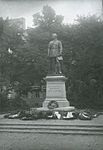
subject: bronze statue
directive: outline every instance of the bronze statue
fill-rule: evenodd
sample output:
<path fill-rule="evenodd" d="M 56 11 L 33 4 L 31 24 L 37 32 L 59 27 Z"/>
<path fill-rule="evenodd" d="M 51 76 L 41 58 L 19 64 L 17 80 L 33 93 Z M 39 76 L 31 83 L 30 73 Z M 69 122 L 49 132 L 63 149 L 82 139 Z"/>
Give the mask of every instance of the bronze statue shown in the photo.
<path fill-rule="evenodd" d="M 49 73 L 52 74 L 62 74 L 62 63 L 63 59 L 62 54 L 62 45 L 61 40 L 60 42 L 57 38 L 57 34 L 55 32 L 54 34 L 53 32 L 52 37 L 53 40 L 49 42 L 48 48 L 48 52 L 49 62 L 50 60 L 49 65 Z"/>

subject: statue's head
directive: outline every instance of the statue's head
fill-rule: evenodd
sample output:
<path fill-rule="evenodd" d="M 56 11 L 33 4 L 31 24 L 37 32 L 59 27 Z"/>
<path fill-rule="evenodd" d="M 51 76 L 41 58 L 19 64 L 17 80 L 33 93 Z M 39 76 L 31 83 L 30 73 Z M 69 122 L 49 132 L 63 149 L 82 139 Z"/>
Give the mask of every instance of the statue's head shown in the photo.
<path fill-rule="evenodd" d="M 58 34 L 54 33 L 53 32 L 52 37 L 53 40 L 57 39 L 57 35 Z"/>

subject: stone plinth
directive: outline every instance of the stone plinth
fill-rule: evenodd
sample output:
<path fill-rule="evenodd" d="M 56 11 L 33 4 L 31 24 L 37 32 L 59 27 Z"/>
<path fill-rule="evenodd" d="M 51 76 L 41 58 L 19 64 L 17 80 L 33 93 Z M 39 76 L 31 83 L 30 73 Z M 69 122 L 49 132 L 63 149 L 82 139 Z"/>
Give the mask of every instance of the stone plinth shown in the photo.
<path fill-rule="evenodd" d="M 49 103 L 52 101 L 56 101 L 58 103 L 58 107 L 68 107 L 70 106 L 69 102 L 66 98 L 66 92 L 65 85 L 66 77 L 64 76 L 48 76 L 45 78 L 46 84 L 46 98 L 44 102 L 43 103 L 43 107 L 46 108 L 47 108 Z"/>

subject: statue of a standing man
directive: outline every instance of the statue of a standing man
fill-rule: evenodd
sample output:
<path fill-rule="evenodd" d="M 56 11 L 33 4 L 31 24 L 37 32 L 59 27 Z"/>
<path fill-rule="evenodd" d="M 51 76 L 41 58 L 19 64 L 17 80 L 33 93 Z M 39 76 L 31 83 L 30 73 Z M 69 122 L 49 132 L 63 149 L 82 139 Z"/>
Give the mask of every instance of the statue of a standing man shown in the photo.
<path fill-rule="evenodd" d="M 60 42 L 57 38 L 57 34 L 55 32 L 54 34 L 53 32 L 52 37 L 53 40 L 49 42 L 48 48 L 48 52 L 49 62 L 50 60 L 49 65 L 49 73 L 52 74 L 62 74 L 62 63 L 63 59 L 62 54 L 62 45 L 61 40 Z"/>

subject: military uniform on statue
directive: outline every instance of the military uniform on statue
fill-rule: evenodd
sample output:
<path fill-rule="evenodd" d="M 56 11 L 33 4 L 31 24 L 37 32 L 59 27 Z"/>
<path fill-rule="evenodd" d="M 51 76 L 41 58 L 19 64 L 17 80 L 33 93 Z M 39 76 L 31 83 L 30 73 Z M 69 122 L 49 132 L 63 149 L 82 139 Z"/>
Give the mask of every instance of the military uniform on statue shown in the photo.
<path fill-rule="evenodd" d="M 49 74 L 51 75 L 62 74 L 62 63 L 63 59 L 62 54 L 62 45 L 61 41 L 57 40 L 57 34 L 52 34 L 52 36 L 53 40 L 49 42 L 48 49 L 49 64 Z"/>

